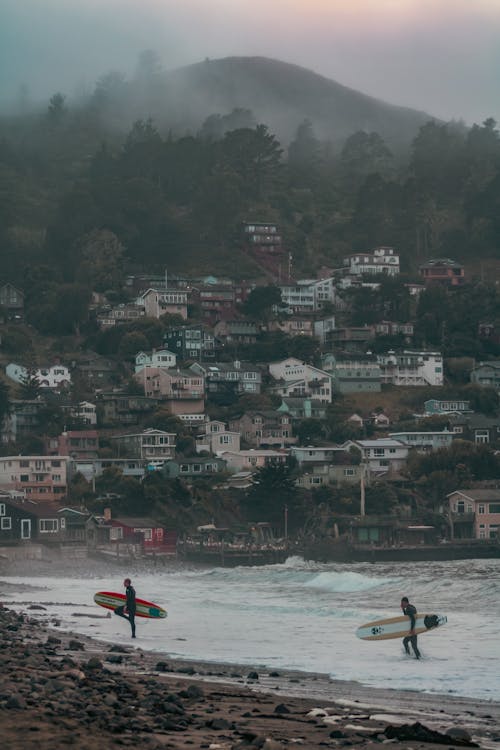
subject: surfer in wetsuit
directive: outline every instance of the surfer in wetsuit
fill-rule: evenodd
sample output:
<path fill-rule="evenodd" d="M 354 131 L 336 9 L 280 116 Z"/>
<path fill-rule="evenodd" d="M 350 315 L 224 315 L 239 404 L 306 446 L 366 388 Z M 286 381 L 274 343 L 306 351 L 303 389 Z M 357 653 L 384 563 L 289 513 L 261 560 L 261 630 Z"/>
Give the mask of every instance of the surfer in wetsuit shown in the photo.
<path fill-rule="evenodd" d="M 132 638 L 136 638 L 135 627 L 136 601 L 136 594 L 131 582 L 131 578 L 126 578 L 123 583 L 126 595 L 126 604 L 118 607 L 114 611 L 115 614 L 128 620 L 130 624 L 132 633 Z"/>
<path fill-rule="evenodd" d="M 403 643 L 406 654 L 410 655 L 410 651 L 409 644 L 411 644 L 416 659 L 420 659 L 421 655 L 417 645 L 417 635 L 415 632 L 415 626 L 417 610 L 409 601 L 407 597 L 403 597 L 401 600 L 401 607 L 403 614 L 410 618 L 410 629 L 409 634 L 403 639 Z"/>

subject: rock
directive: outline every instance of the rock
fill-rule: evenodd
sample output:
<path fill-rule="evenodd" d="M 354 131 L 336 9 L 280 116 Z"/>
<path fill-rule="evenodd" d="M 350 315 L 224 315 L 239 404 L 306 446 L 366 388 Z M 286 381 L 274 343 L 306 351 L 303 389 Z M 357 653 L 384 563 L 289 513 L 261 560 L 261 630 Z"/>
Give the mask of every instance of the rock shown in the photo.
<path fill-rule="evenodd" d="M 118 654 L 113 654 L 106 657 L 105 660 L 110 663 L 115 664 L 121 664 L 123 661 L 123 656 L 122 656 Z"/>
<path fill-rule="evenodd" d="M 337 730 L 332 730 L 329 735 L 331 739 L 339 739 L 346 738 L 346 734 L 340 730 L 336 729 Z"/>
<path fill-rule="evenodd" d="M 451 738 L 464 740 L 469 742 L 471 741 L 471 737 L 468 731 L 463 728 L 459 727 L 451 727 L 446 730 L 445 734 Z"/>
<path fill-rule="evenodd" d="M 290 713 L 290 709 L 284 704 L 279 704 L 274 708 L 274 713 L 285 714 Z"/>
<path fill-rule="evenodd" d="M 26 702 L 22 696 L 18 695 L 12 695 L 7 699 L 6 706 L 7 709 L 26 709 Z"/>
<path fill-rule="evenodd" d="M 399 726 L 388 725 L 384 731 L 385 736 L 389 739 L 395 739 L 407 741 L 427 742 L 438 744 L 450 745 L 450 736 L 430 729 L 418 722 L 411 725 L 406 724 Z M 460 738 L 453 738 L 452 744 L 461 746 L 478 747 L 476 743 Z"/>
<path fill-rule="evenodd" d="M 86 667 L 91 670 L 95 670 L 102 669 L 103 665 L 101 661 L 96 657 L 91 657 L 87 662 Z"/>
<path fill-rule="evenodd" d="M 256 671 L 252 671 L 247 675 L 247 679 L 250 680 L 259 680 L 259 675 Z"/>
<path fill-rule="evenodd" d="M 190 685 L 185 692 L 187 698 L 194 699 L 198 699 L 204 697 L 204 692 L 202 688 L 196 685 Z"/>
<path fill-rule="evenodd" d="M 167 662 L 163 661 L 159 661 L 155 666 L 155 671 L 164 672 L 169 671 L 169 666 Z"/>
<path fill-rule="evenodd" d="M 68 649 L 72 651 L 84 651 L 85 649 L 84 644 L 79 641 L 73 639 L 71 640 L 70 640 L 68 645 Z"/>

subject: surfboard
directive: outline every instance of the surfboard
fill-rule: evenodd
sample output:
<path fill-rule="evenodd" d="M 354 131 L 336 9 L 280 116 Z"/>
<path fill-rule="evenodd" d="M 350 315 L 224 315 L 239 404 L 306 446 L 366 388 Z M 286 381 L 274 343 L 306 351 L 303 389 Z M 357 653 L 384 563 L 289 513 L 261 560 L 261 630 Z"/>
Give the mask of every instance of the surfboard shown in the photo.
<path fill-rule="evenodd" d="M 166 610 L 154 603 L 136 597 L 136 616 L 154 619 L 163 618 L 167 616 Z M 126 605 L 126 595 L 122 593 L 110 592 L 97 592 L 94 596 L 94 600 L 96 604 L 107 609 L 113 610 L 120 606 Z"/>
<path fill-rule="evenodd" d="M 361 639 L 366 640 L 381 640 L 388 639 L 403 638 L 409 634 L 410 617 L 403 615 L 396 617 L 378 620 L 364 624 L 356 630 L 356 636 Z M 415 634 L 420 635 L 443 625 L 447 623 L 447 617 L 443 615 L 431 614 L 417 614 L 415 620 Z"/>

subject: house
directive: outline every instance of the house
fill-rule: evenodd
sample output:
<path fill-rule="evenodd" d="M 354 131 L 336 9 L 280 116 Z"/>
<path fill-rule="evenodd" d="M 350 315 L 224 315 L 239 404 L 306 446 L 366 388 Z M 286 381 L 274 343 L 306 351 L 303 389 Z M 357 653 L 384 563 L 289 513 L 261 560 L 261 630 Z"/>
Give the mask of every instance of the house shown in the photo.
<path fill-rule="evenodd" d="M 395 276 L 399 275 L 400 269 L 400 262 L 399 255 L 395 253 L 394 248 L 381 246 L 373 249 L 371 253 L 357 253 L 346 256 L 343 260 L 343 264 L 346 272 L 351 275 L 358 276 L 368 274 L 373 275 L 384 274 L 390 276 Z"/>
<path fill-rule="evenodd" d="M 226 467 L 225 461 L 217 457 L 188 457 L 184 458 L 178 458 L 165 462 L 162 471 L 168 479 L 182 478 L 188 480 L 199 478 L 208 478 L 225 471 Z"/>
<path fill-rule="evenodd" d="M 457 490 L 447 495 L 449 506 L 449 516 L 452 532 L 452 539 L 500 539 L 500 489 L 494 488 L 486 489 L 463 489 Z"/>
<path fill-rule="evenodd" d="M 139 351 L 135 358 L 135 373 L 140 372 L 145 366 L 161 368 L 174 368 L 176 365 L 177 355 L 166 349 L 161 349 L 159 350 L 153 349 L 151 353 Z"/>
<path fill-rule="evenodd" d="M 361 461 L 365 463 L 371 475 L 379 475 L 396 472 L 403 468 L 406 464 L 409 450 L 408 446 L 398 440 L 391 438 L 381 438 L 369 440 L 354 440 L 346 441 L 342 446 L 343 450 L 357 449 L 361 455 Z"/>
<path fill-rule="evenodd" d="M 280 451 L 259 449 L 260 450 L 242 450 L 238 452 L 233 452 L 229 451 L 221 453 L 220 456 L 226 463 L 228 471 L 232 473 L 248 470 L 254 470 L 278 463 L 284 463 L 287 458 L 287 454 Z"/>
<path fill-rule="evenodd" d="M 234 451 L 236 452 L 240 450 L 240 441 L 241 437 L 239 432 L 226 430 L 214 432 L 206 432 L 196 436 L 196 449 L 197 453 L 206 452 L 219 456 L 226 451 Z"/>
<path fill-rule="evenodd" d="M 362 464 L 344 463 L 314 463 L 312 462 L 305 465 L 305 471 L 296 479 L 295 484 L 303 489 L 312 490 L 327 486 L 331 484 L 360 484 L 362 476 L 366 478 L 366 469 Z"/>
<path fill-rule="evenodd" d="M 253 322 L 244 320 L 219 320 L 214 327 L 214 332 L 215 336 L 222 344 L 243 345 L 254 344 L 257 339 L 258 332 L 257 324 Z"/>
<path fill-rule="evenodd" d="M 241 438 L 250 446 L 258 448 L 285 448 L 296 442 L 296 438 L 292 436 L 291 418 L 288 414 L 271 410 L 264 410 L 260 411 L 247 411 L 239 417 L 228 421 L 231 429 L 241 434 Z"/>
<path fill-rule="evenodd" d="M 35 378 L 41 388 L 49 388 L 54 389 L 67 388 L 71 383 L 71 375 L 69 370 L 66 366 L 59 364 L 29 370 L 24 366 L 13 363 L 9 363 L 5 369 L 6 375 L 15 382 L 21 384 L 31 377 Z"/>
<path fill-rule="evenodd" d="M 216 343 L 213 333 L 207 330 L 204 326 L 198 325 L 169 327 L 164 336 L 164 340 L 168 350 L 176 354 L 178 358 L 183 361 L 190 360 L 201 362 L 214 359 L 216 351 Z"/>
<path fill-rule="evenodd" d="M 177 289 L 155 289 L 149 288 L 138 297 L 137 304 L 144 307 L 146 317 L 151 317 L 157 319 L 166 314 L 177 315 L 187 320 L 187 312 L 188 296 L 187 292 Z"/>
<path fill-rule="evenodd" d="M 97 323 L 101 329 L 106 330 L 120 324 L 132 323 L 138 320 L 146 317 L 146 312 L 144 306 L 132 303 L 126 304 L 122 303 L 115 307 L 103 310 L 98 313 L 96 317 Z"/>
<path fill-rule="evenodd" d="M 21 320 L 24 316 L 24 304 L 25 296 L 24 292 L 9 282 L 0 285 L 0 307 L 6 315 L 7 320 Z"/>
<path fill-rule="evenodd" d="M 10 411 L 5 417 L 1 426 L 1 440 L 3 444 L 19 441 L 24 436 L 35 432 L 39 422 L 39 412 L 45 408 L 45 403 L 43 399 L 37 398 L 38 399 L 24 400 L 12 399 L 10 402 Z"/>
<path fill-rule="evenodd" d="M 72 417 L 77 420 L 82 424 L 95 426 L 97 423 L 97 409 L 96 404 L 87 401 L 83 401 L 71 408 L 70 412 Z"/>
<path fill-rule="evenodd" d="M 243 394 L 248 393 L 256 394 L 261 392 L 262 378 L 262 369 L 252 363 L 236 361 L 229 363 L 224 362 L 209 364 L 204 364 L 197 362 L 193 363 L 189 368 L 195 373 L 201 374 L 204 377 L 208 394 L 219 393 Z"/>
<path fill-rule="evenodd" d="M 72 477 L 77 473 L 82 475 L 86 481 L 92 484 L 95 492 L 95 480 L 101 476 L 105 470 L 112 468 L 119 470 L 124 477 L 132 477 L 138 479 L 142 479 L 146 473 L 147 463 L 146 459 L 132 458 L 119 458 L 75 459 L 70 461 L 69 466 L 69 470 Z"/>
<path fill-rule="evenodd" d="M 491 387 L 500 391 L 500 360 L 488 361 L 480 362 L 471 370 L 470 377 L 471 382 L 484 387 Z"/>
<path fill-rule="evenodd" d="M 109 439 L 119 457 L 134 458 L 140 459 L 146 461 L 160 461 L 164 462 L 173 458 L 175 451 L 176 434 L 156 429 L 151 428 L 138 433 L 134 433 L 119 435 L 112 435 Z"/>
<path fill-rule="evenodd" d="M 163 525 L 149 518 L 131 517 L 112 518 L 109 510 L 105 509 L 104 519 L 99 519 L 91 542 L 93 546 L 97 546 L 103 541 L 115 546 L 123 544 L 136 552 L 148 554 L 176 555 L 177 537 L 176 532 L 168 532 Z"/>
<path fill-rule="evenodd" d="M 200 306 L 203 319 L 213 326 L 222 319 L 233 318 L 236 312 L 236 303 L 235 290 L 232 283 L 226 285 L 218 284 L 198 285 L 194 291 L 194 297 Z"/>
<path fill-rule="evenodd" d="M 465 273 L 463 265 L 449 258 L 439 258 L 429 260 L 420 266 L 419 272 L 423 279 L 425 286 L 436 284 L 440 284 L 448 286 L 462 286 L 465 282 Z"/>
<path fill-rule="evenodd" d="M 430 452 L 444 448 L 449 448 L 451 445 L 455 436 L 454 433 L 445 429 L 440 431 L 409 431 L 389 433 L 389 437 L 399 441 L 421 453 L 425 453 Z"/>
<path fill-rule="evenodd" d="M 204 411 L 205 381 L 204 376 L 189 369 L 183 370 L 179 368 L 173 369 L 168 369 L 146 366 L 134 375 L 135 380 L 143 387 L 145 396 L 162 402 L 170 413 L 177 414 L 201 413 Z"/>
<path fill-rule="evenodd" d="M 92 354 L 72 363 L 75 371 L 75 376 L 81 378 L 84 384 L 93 390 L 107 388 L 118 381 L 117 366 L 116 362 L 96 354 Z"/>
<path fill-rule="evenodd" d="M 335 279 L 332 277 L 323 279 L 303 279 L 279 285 L 282 301 L 282 307 L 292 313 L 313 313 L 319 310 L 327 303 L 334 304 L 336 296 L 336 288 Z"/>
<path fill-rule="evenodd" d="M 454 437 L 470 441 L 476 444 L 487 444 L 496 445 L 500 440 L 500 417 L 490 417 L 480 414 L 465 415 L 450 415 L 449 420 L 449 427 Z"/>
<path fill-rule="evenodd" d="M 441 352 L 427 351 L 414 351 L 406 350 L 397 353 L 391 349 L 388 353 L 376 355 L 376 360 L 380 366 L 382 383 L 400 386 L 443 386 L 443 358 Z"/>
<path fill-rule="evenodd" d="M 44 502 L 62 501 L 67 493 L 67 465 L 69 461 L 68 456 L 57 455 L 59 456 L 12 456 L 0 457 L 0 490 L 14 490 L 23 494 L 27 499 Z"/>
<path fill-rule="evenodd" d="M 86 522 L 90 514 L 85 510 L 68 507 L 59 508 L 53 504 L 36 501 L 29 499 L 16 499 L 0 494 L 0 544 L 27 541 L 37 541 L 43 543 L 86 543 Z"/>
<path fill-rule="evenodd" d="M 293 315 L 289 317 L 279 320 L 275 320 L 269 321 L 267 327 L 269 331 L 280 331 L 289 336 L 306 336 L 311 337 L 315 336 L 314 329 L 315 324 L 312 318 L 297 315 Z"/>
<path fill-rule="evenodd" d="M 426 525 L 408 518 L 402 519 L 391 516 L 368 515 L 356 518 L 350 522 L 348 536 L 350 542 L 361 547 L 368 546 L 371 551 L 375 547 L 384 547 L 384 548 L 405 546 L 414 547 L 422 545 L 432 545 L 437 543 L 438 532 L 434 526 Z"/>
<path fill-rule="evenodd" d="M 327 353 L 322 356 L 322 368 L 331 375 L 334 392 L 341 393 L 381 392 L 382 375 L 380 366 L 373 357 L 360 355 L 349 357 L 340 357 L 331 353 Z"/>
<path fill-rule="evenodd" d="M 457 399 L 429 399 L 424 402 L 424 416 L 431 416 L 440 415 L 455 414 L 471 412 L 469 400 Z"/>
<path fill-rule="evenodd" d="M 337 454 L 344 453 L 344 449 L 337 445 L 309 446 L 299 446 L 295 445 L 290 448 L 290 456 L 294 458 L 301 468 L 303 464 L 314 463 L 324 463 L 332 461 Z"/>
<path fill-rule="evenodd" d="M 328 405 L 316 399 L 301 397 L 285 397 L 277 409 L 278 412 L 288 414 L 293 421 L 308 419 L 324 419 L 327 415 Z"/>
<path fill-rule="evenodd" d="M 336 326 L 336 319 L 334 315 L 330 315 L 328 316 L 314 321 L 313 328 L 314 336 L 319 339 L 322 346 L 326 345 L 330 332 L 334 330 Z"/>
<path fill-rule="evenodd" d="M 356 327 L 352 326 L 346 327 L 338 327 L 332 328 L 324 332 L 324 346 L 330 349 L 334 348 L 346 351 L 354 351 L 365 350 L 367 344 L 375 338 L 375 333 L 374 326 L 367 325 Z"/>
<path fill-rule="evenodd" d="M 73 459 L 93 459 L 98 457 L 99 441 L 98 431 L 94 430 L 83 430 L 79 431 L 73 430 L 65 431 L 58 436 L 53 438 L 49 437 L 45 438 L 46 447 L 48 455 L 54 455 L 69 456 Z"/>
<path fill-rule="evenodd" d="M 331 403 L 332 397 L 331 379 L 328 373 L 293 357 L 290 357 L 284 360 L 269 364 L 269 372 L 277 383 L 270 389 L 275 393 L 283 397 L 306 396 L 324 403 Z"/>
<path fill-rule="evenodd" d="M 404 323 L 384 320 L 375 324 L 375 332 L 377 336 L 395 336 L 400 335 L 405 337 L 409 340 L 414 334 L 414 325 L 411 323 Z"/>
<path fill-rule="evenodd" d="M 134 395 L 130 395 L 118 390 L 116 391 L 100 393 L 97 398 L 98 411 L 101 425 L 106 427 L 136 424 L 140 422 L 147 415 L 157 408 L 158 400 L 148 396 Z"/>

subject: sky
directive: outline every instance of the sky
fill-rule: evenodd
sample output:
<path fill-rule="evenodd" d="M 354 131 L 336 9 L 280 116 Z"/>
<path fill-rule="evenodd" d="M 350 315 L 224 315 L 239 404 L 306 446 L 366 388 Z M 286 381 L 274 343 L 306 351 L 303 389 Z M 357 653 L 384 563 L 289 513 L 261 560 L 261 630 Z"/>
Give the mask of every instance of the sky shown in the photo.
<path fill-rule="evenodd" d="M 93 89 L 98 77 L 115 69 L 132 75 L 140 53 L 148 48 L 157 52 L 166 70 L 210 58 L 259 55 L 298 64 L 354 89 L 398 105 L 413 107 L 445 120 L 462 119 L 468 124 L 479 123 L 491 115 L 500 122 L 500 0 L 0 0 L 0 105 L 17 98 L 23 86 L 33 100 L 45 100 L 58 90 L 69 96 Z"/>

